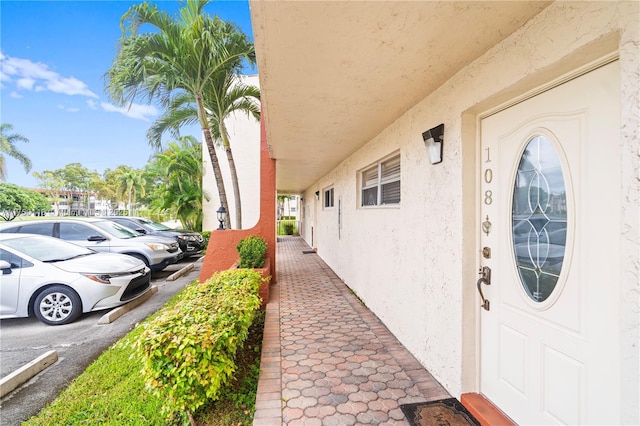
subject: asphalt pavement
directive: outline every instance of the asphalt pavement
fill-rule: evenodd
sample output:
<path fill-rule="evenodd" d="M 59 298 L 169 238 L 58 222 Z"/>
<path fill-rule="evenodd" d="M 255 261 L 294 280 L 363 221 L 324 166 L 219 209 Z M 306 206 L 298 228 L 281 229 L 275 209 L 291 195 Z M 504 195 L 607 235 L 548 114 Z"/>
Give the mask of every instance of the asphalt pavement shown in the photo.
<path fill-rule="evenodd" d="M 0 401 L 0 425 L 5 426 L 16 426 L 36 414 L 49 403 L 92 363 L 102 352 L 129 332 L 141 321 L 164 305 L 172 296 L 199 277 L 201 262 L 194 258 L 169 266 L 163 271 L 153 274 L 152 285 L 157 287 L 157 292 L 139 305 L 131 309 L 120 309 L 121 315 L 114 315 L 113 310 L 101 311 L 82 315 L 80 319 L 70 324 L 59 326 L 48 326 L 33 318 L 0 320 L 0 376 L 4 378 L 35 359 L 50 351 L 56 351 L 59 358 L 56 362 L 4 397 Z M 113 317 L 112 321 L 104 324 L 107 315 Z"/>

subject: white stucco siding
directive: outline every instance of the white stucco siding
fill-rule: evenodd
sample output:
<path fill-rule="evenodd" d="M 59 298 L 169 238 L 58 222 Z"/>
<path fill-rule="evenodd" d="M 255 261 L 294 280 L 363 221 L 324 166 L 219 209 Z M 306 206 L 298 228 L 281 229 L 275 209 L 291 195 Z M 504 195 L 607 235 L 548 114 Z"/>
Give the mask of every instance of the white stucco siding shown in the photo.
<path fill-rule="evenodd" d="M 638 376 L 638 249 L 639 221 L 638 210 L 638 107 L 639 101 L 638 28 L 638 2 L 559 2 L 551 5 L 518 31 L 461 71 L 432 94 L 408 111 L 366 145 L 307 190 L 303 196 L 308 207 L 304 225 L 305 240 L 311 242 L 310 226 L 315 223 L 314 242 L 320 255 L 435 377 L 455 396 L 474 384 L 463 384 L 464 369 L 475 369 L 474 345 L 463 346 L 463 328 L 477 325 L 463 322 L 462 302 L 477 299 L 475 287 L 477 251 L 473 243 L 474 235 L 463 234 L 463 222 L 476 221 L 473 194 L 464 191 L 462 156 L 474 156 L 477 144 L 474 136 L 462 138 L 462 115 L 480 113 L 522 95 L 604 55 L 619 49 L 622 69 L 621 101 L 625 104 L 621 142 L 624 146 L 623 168 L 626 198 L 623 202 L 624 268 L 621 298 L 625 298 L 622 316 L 625 359 L 620 360 Z M 357 171 L 397 150 L 401 152 L 402 206 L 395 208 L 358 208 Z M 441 123 L 445 124 L 444 161 L 437 165 L 430 165 L 420 133 Z M 336 199 L 342 197 L 342 231 L 338 241 L 336 211 L 322 211 L 322 189 L 334 184 Z M 625 383 L 622 394 L 636 414 L 627 414 L 627 419 L 638 421 L 638 383 Z M 320 191 L 316 218 L 313 206 L 316 191 Z M 462 268 L 465 261 L 475 267 Z"/>
<path fill-rule="evenodd" d="M 640 374 L 640 155 L 640 3 L 634 2 L 635 7 L 625 9 L 629 16 L 621 33 L 620 56 L 622 75 L 621 97 L 622 103 L 621 129 L 622 159 L 622 181 L 623 187 L 621 256 L 622 262 L 620 299 L 621 303 L 621 370 L 626 373 L 622 379 L 621 387 L 622 403 L 631 408 L 624 411 L 621 420 L 625 424 L 640 424 L 640 386 L 638 382 Z"/>
<path fill-rule="evenodd" d="M 229 133 L 231 146 L 238 179 L 242 204 L 242 228 L 246 229 L 254 226 L 259 219 L 260 151 L 260 122 L 244 113 L 235 113 L 225 121 Z M 210 158 L 206 144 L 203 143 L 203 155 L 204 169 L 203 188 L 206 194 L 210 197 L 210 201 L 203 200 L 204 220 L 203 218 L 203 230 L 212 230 L 218 227 L 216 211 L 220 206 L 219 197 Z M 217 147 L 216 151 L 222 172 L 229 209 L 231 216 L 231 225 L 235 226 L 235 201 L 227 157 L 223 147 Z M 258 75 L 242 76 L 243 83 L 259 87 Z"/>

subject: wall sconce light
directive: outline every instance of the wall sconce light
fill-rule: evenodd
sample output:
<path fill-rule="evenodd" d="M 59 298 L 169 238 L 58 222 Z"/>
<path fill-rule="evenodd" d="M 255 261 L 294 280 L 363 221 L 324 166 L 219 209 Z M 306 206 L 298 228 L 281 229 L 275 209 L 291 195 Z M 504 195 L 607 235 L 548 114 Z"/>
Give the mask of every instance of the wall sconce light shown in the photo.
<path fill-rule="evenodd" d="M 423 139 L 428 152 L 429 157 L 431 164 L 437 164 L 442 162 L 443 144 L 444 123 L 437 126 L 422 133 Z"/>
<path fill-rule="evenodd" d="M 216 214 L 217 212 L 217 218 L 219 222 L 219 226 L 216 230 L 224 230 L 224 224 L 226 217 L 226 213 L 227 215 L 226 209 L 222 206 L 221 206 L 217 209 Z"/>
<path fill-rule="evenodd" d="M 316 191 L 315 194 L 317 200 L 319 200 L 319 197 L 320 191 Z"/>

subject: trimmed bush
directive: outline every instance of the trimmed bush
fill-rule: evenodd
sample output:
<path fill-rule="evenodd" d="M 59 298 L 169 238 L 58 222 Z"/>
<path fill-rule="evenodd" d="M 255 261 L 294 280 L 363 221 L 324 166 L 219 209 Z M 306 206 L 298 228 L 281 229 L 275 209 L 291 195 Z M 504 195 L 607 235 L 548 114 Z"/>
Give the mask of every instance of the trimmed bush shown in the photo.
<path fill-rule="evenodd" d="M 286 223 L 282 226 L 284 226 L 284 230 L 286 235 L 293 235 L 294 228 L 294 224 L 292 223 Z"/>
<path fill-rule="evenodd" d="M 297 227 L 299 223 L 295 220 L 286 220 L 282 219 L 277 222 L 276 231 L 277 235 L 294 235 L 298 233 Z"/>
<path fill-rule="evenodd" d="M 248 269 L 221 271 L 202 284 L 191 284 L 183 290 L 180 301 L 172 308 L 162 312 L 145 326 L 140 338 L 133 344 L 134 353 L 143 359 L 142 373 L 148 386 L 154 394 L 166 401 L 166 409 L 169 415 L 178 411 L 186 411 L 190 418 L 195 411 L 210 400 L 216 400 L 223 385 L 228 383 L 236 368 L 235 355 L 237 350 L 248 336 L 248 330 L 261 303 L 258 292 L 262 279 L 258 272 Z"/>
<path fill-rule="evenodd" d="M 262 237 L 256 236 L 249 236 L 239 242 L 236 247 L 240 259 L 239 268 L 263 268 L 265 261 L 265 257 L 267 249 L 267 243 Z"/>

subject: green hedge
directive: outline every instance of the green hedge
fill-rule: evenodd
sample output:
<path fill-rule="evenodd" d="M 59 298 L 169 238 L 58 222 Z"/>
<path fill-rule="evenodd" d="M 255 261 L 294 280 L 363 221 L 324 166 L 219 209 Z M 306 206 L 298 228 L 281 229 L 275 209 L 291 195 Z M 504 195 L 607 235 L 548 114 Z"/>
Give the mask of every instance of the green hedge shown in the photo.
<path fill-rule="evenodd" d="M 277 235 L 294 235 L 299 233 L 297 227 L 298 221 L 296 220 L 288 220 L 282 219 L 277 222 Z"/>
<path fill-rule="evenodd" d="M 262 268 L 264 265 L 267 248 L 267 244 L 264 238 L 259 236 L 251 235 L 239 241 L 236 247 L 239 257 L 240 262 L 239 265 L 240 268 Z"/>
<path fill-rule="evenodd" d="M 163 312 L 146 325 L 140 337 L 133 346 L 134 353 L 143 360 L 143 375 L 148 386 L 154 394 L 165 399 L 167 412 L 185 411 L 190 415 L 209 400 L 218 400 L 220 388 L 229 381 L 235 370 L 235 353 L 248 336 L 248 330 L 261 303 L 258 293 L 262 279 L 259 273 L 246 269 L 219 272 L 202 284 L 192 284 L 183 290 L 181 299 L 174 307 Z"/>

